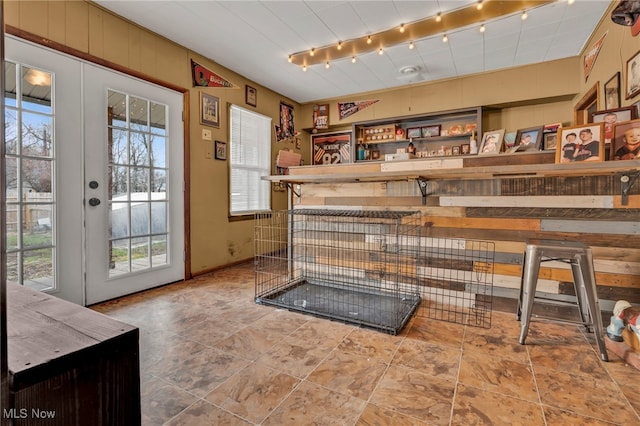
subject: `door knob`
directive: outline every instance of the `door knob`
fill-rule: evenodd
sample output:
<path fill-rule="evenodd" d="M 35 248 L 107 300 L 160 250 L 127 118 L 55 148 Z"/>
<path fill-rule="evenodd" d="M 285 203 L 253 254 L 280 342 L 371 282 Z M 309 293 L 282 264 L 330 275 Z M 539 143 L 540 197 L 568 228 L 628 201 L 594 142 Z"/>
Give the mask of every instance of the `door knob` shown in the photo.
<path fill-rule="evenodd" d="M 92 189 L 94 189 L 98 188 L 99 185 L 97 181 L 90 181 L 89 183 L 89 187 Z"/>
<path fill-rule="evenodd" d="M 90 198 L 89 201 L 90 206 L 97 206 L 102 202 L 97 198 Z"/>

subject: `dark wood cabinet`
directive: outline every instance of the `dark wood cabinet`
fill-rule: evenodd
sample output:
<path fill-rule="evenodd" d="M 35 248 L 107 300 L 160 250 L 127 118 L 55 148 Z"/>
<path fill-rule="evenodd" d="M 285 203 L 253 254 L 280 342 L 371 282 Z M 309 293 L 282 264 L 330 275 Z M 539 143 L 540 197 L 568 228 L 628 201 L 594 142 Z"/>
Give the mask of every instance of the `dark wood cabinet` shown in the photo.
<path fill-rule="evenodd" d="M 139 331 L 136 327 L 120 322 L 94 311 L 17 284 L 8 283 L 7 289 L 8 363 L 9 369 L 10 407 L 3 407 L 2 417 L 4 421 L 12 421 L 14 425 L 80 426 L 91 425 L 137 425 L 141 424 L 139 356 Z"/>

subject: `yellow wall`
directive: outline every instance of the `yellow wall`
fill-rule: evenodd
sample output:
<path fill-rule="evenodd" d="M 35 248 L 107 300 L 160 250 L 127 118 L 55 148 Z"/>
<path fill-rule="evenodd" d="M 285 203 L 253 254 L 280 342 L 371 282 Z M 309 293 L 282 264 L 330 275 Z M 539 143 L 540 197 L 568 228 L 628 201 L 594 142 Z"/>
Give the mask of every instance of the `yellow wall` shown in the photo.
<path fill-rule="evenodd" d="M 448 80 L 410 85 L 399 89 L 359 94 L 343 98 L 327 99 L 300 105 L 225 68 L 214 62 L 215 58 L 206 58 L 85 1 L 5 1 L 5 23 L 12 26 L 153 77 L 188 89 L 190 93 L 190 125 L 191 233 L 192 273 L 197 274 L 227 264 L 250 258 L 253 254 L 253 221 L 229 222 L 228 217 L 228 162 L 205 158 L 213 143 L 201 140 L 202 125 L 198 122 L 199 91 L 218 96 L 221 103 L 221 124 L 219 129 L 212 129 L 214 140 L 228 141 L 228 119 L 226 105 L 232 103 L 249 108 L 244 102 L 244 84 L 249 84 L 258 89 L 257 112 L 270 116 L 278 124 L 279 102 L 284 101 L 294 106 L 297 128 L 312 128 L 312 104 L 329 102 L 331 127 L 349 128 L 352 122 L 484 105 L 499 105 L 500 109 L 487 111 L 484 120 L 484 129 L 505 128 L 509 131 L 554 122 L 572 123 L 573 105 L 598 80 L 600 88 L 616 71 L 624 69 L 627 59 L 640 48 L 640 38 L 631 38 L 628 28 L 612 24 L 607 13 L 587 48 L 604 32 L 608 34 L 589 80 L 585 84 L 579 57 Z M 239 86 L 235 89 L 217 88 L 192 88 L 190 58 Z M 342 121 L 338 120 L 336 102 L 381 98 L 378 103 Z M 287 208 L 285 192 L 273 192 L 274 209 Z M 303 157 L 308 165 L 310 158 L 309 134 L 303 132 Z M 273 160 L 282 147 L 282 143 L 273 145 Z M 630 105 L 632 100 L 623 100 L 623 105 Z M 291 143 L 286 148 L 295 149 Z"/>
<path fill-rule="evenodd" d="M 7 1 L 5 5 L 5 23 L 9 25 L 160 80 L 188 89 L 190 93 L 190 160 L 191 202 L 190 206 L 192 273 L 197 274 L 231 263 L 251 258 L 253 254 L 253 221 L 249 220 L 232 222 L 228 221 L 228 162 L 207 158 L 207 153 L 212 151 L 213 142 L 201 140 L 202 128 L 212 129 L 213 140 L 228 141 L 228 123 L 227 104 L 232 103 L 271 117 L 274 124 L 279 124 L 279 102 L 284 101 L 293 106 L 297 115 L 298 104 L 227 69 L 214 62 L 96 6 L 84 1 Z M 192 88 L 190 58 L 233 83 L 238 88 Z M 200 91 L 219 97 L 221 109 L 220 128 L 213 128 L 199 124 L 198 112 Z M 245 104 L 245 83 L 257 88 L 257 107 L 253 108 Z M 274 209 L 287 209 L 286 192 L 274 192 L 272 205 Z M 278 149 L 287 148 L 294 149 L 294 144 L 280 143 L 272 148 L 274 162 Z"/>
<path fill-rule="evenodd" d="M 616 72 L 621 71 L 621 106 L 628 106 L 640 100 L 640 96 L 630 99 L 625 99 L 626 64 L 631 57 L 640 51 L 640 35 L 632 38 L 630 28 L 612 23 L 610 18 L 612 9 L 616 6 L 618 2 L 613 2 L 604 16 L 585 48 L 585 52 L 590 50 L 599 38 L 606 33 L 603 45 L 591 72 L 586 82 L 581 68 L 578 78 L 580 90 L 575 99 L 576 102 L 582 98 L 587 91 L 597 84 L 599 95 L 598 110 L 605 110 L 604 95 L 604 85 Z"/>

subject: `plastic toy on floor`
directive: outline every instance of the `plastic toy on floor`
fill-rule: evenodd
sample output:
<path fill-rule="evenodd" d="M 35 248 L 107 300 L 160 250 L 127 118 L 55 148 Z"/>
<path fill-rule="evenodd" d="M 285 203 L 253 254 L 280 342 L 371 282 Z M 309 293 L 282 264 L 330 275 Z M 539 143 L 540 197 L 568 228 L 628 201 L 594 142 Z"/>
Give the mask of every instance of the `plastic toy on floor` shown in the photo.
<path fill-rule="evenodd" d="M 618 300 L 614 306 L 613 313 L 609 326 L 606 329 L 607 338 L 606 343 L 607 348 L 622 358 L 628 363 L 639 369 L 640 369 L 640 307 L 633 307 L 627 300 Z"/>

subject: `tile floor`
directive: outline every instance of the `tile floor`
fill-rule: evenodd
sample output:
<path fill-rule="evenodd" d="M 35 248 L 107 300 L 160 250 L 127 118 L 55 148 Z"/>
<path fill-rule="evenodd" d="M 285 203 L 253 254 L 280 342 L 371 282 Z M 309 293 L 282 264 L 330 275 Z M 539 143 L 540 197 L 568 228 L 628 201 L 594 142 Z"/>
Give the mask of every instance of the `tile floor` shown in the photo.
<path fill-rule="evenodd" d="M 610 354 L 610 363 L 601 362 L 593 336 L 578 326 L 537 321 L 532 323 L 526 345 L 518 345 L 519 324 L 512 313 L 493 312 L 491 330 L 414 317 L 398 337 L 254 303 L 253 264 L 245 264 L 92 307 L 96 310 L 140 328 L 142 424 L 147 425 L 533 425 L 640 425 L 640 372 Z"/>

